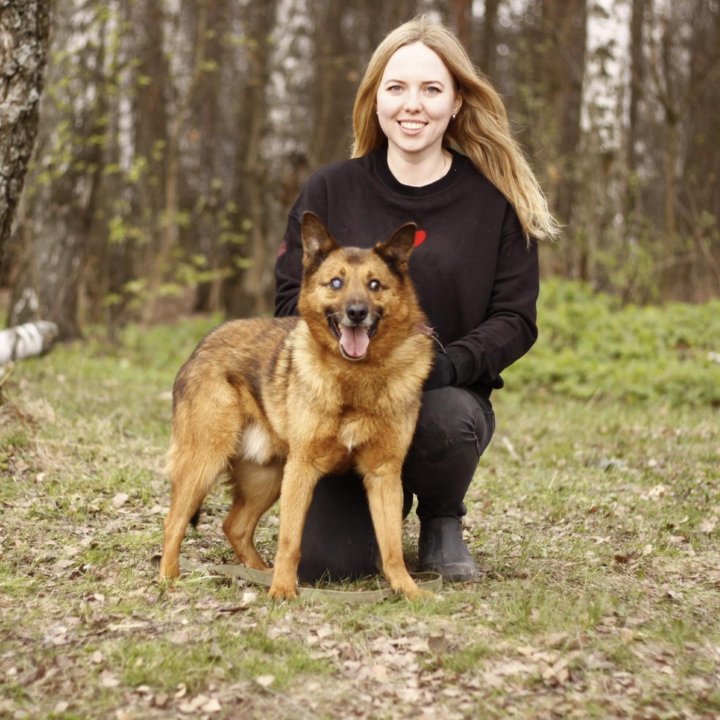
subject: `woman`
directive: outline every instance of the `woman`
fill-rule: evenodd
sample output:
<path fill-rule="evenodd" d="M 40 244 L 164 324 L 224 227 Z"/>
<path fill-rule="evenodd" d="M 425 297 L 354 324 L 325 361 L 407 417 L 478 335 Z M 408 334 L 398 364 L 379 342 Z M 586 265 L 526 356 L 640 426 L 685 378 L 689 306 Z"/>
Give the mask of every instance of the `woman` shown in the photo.
<path fill-rule="evenodd" d="M 353 158 L 321 168 L 308 180 L 292 210 L 276 263 L 276 315 L 295 314 L 301 275 L 300 217 L 308 209 L 320 215 L 339 244 L 370 247 L 410 219 L 419 227 L 410 268 L 420 301 L 438 338 L 435 366 L 426 384 L 415 437 L 404 466 L 405 515 L 416 495 L 420 522 L 419 569 L 438 571 L 450 582 L 476 579 L 476 565 L 462 538 L 461 517 L 466 513 L 464 499 L 480 457 L 492 437 L 495 425 L 490 395 L 502 386 L 501 371 L 528 351 L 536 339 L 536 302 L 538 291 L 537 240 L 554 236 L 557 229 L 540 188 L 511 133 L 503 103 L 488 81 L 476 72 L 465 50 L 449 29 L 419 17 L 392 31 L 374 52 L 355 98 Z M 300 577 L 357 577 L 375 570 L 374 534 L 360 478 L 353 476 L 323 478 L 317 487 L 303 536 Z"/>

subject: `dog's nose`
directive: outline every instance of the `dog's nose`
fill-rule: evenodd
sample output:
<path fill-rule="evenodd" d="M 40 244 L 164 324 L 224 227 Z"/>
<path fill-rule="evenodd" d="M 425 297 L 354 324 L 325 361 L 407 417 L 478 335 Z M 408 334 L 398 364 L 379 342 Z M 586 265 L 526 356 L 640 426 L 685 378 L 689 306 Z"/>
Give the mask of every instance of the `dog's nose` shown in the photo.
<path fill-rule="evenodd" d="M 362 303 L 352 303 L 347 306 L 346 313 L 349 320 L 355 324 L 359 324 L 363 322 L 368 315 L 368 306 Z"/>

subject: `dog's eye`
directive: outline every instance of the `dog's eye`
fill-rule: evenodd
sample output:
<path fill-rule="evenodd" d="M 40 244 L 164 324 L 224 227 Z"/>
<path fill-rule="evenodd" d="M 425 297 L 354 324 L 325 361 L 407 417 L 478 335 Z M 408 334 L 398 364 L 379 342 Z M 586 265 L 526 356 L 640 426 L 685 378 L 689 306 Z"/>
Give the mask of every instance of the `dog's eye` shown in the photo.
<path fill-rule="evenodd" d="M 379 280 L 375 279 L 373 279 L 368 283 L 368 287 L 371 291 L 375 292 L 381 290 L 382 286 Z"/>
<path fill-rule="evenodd" d="M 342 288 L 344 283 L 342 278 L 336 277 L 331 279 L 329 284 L 332 289 L 337 290 L 341 289 Z"/>

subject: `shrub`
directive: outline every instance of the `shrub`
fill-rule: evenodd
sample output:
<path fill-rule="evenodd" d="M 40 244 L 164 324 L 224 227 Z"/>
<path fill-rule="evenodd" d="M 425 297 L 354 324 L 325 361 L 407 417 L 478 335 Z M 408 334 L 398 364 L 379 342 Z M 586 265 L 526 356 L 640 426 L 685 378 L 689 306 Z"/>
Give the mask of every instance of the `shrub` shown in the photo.
<path fill-rule="evenodd" d="M 559 394 L 579 399 L 601 398 L 637 402 L 663 400 L 673 405 L 720 405 L 720 301 L 715 300 L 702 305 L 680 303 L 646 306 L 622 305 L 616 298 L 593 291 L 585 284 L 551 278 L 543 283 L 538 311 L 539 340 L 530 353 L 503 374 L 508 386 L 522 392 Z"/>

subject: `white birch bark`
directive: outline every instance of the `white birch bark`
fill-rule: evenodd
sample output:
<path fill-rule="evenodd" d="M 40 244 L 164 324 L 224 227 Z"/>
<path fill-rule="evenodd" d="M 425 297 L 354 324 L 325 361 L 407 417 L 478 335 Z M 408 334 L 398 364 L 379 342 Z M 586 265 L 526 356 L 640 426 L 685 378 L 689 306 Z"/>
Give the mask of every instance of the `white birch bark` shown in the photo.
<path fill-rule="evenodd" d="M 16 360 L 39 355 L 49 350 L 58 334 L 58 328 L 56 324 L 48 321 L 36 321 L 0 331 L 0 365 Z"/>

